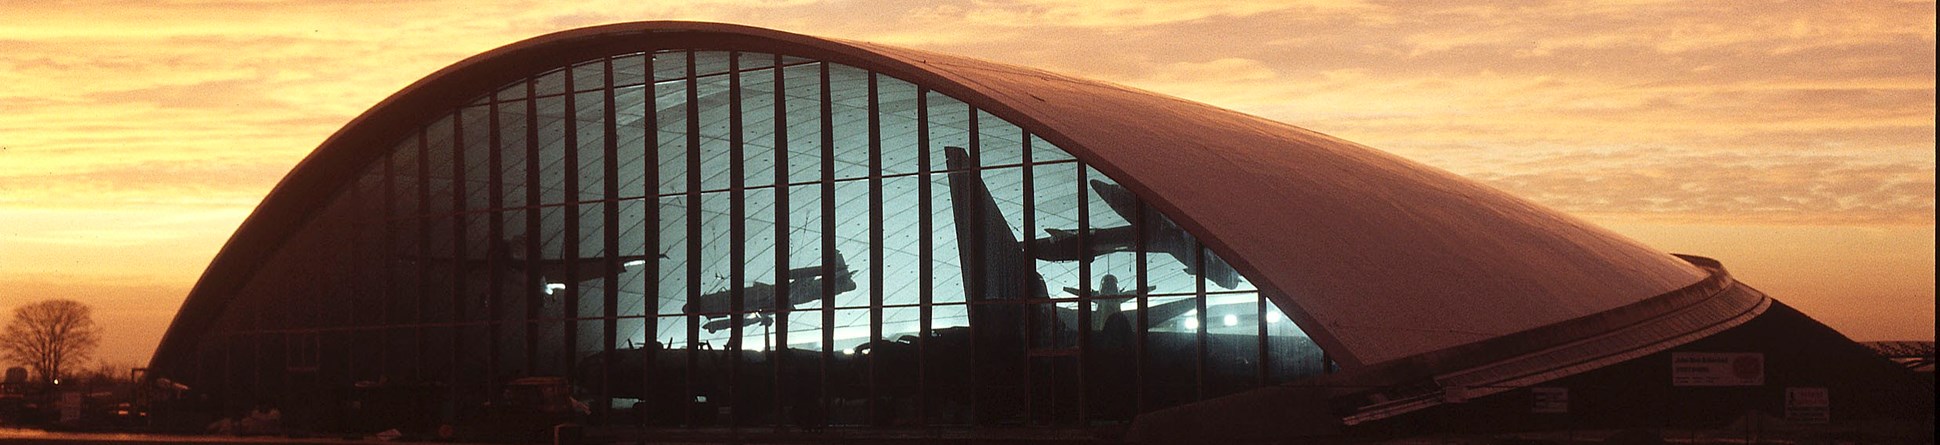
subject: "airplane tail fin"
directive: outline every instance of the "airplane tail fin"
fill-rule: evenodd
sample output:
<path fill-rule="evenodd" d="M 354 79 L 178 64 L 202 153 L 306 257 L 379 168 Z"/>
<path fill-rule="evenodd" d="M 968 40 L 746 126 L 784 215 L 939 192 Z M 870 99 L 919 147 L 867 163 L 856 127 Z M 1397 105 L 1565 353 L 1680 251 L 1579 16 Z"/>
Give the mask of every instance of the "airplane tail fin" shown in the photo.
<path fill-rule="evenodd" d="M 832 263 L 824 276 L 835 281 L 836 289 L 838 293 L 851 291 L 857 289 L 859 285 L 853 280 L 854 273 L 848 266 L 844 257 L 839 249 L 833 251 Z"/>
<path fill-rule="evenodd" d="M 1025 256 L 1023 247 L 982 178 L 973 170 L 966 149 L 959 147 L 945 147 L 947 167 L 952 171 L 948 178 L 960 250 L 966 254 L 981 252 L 981 262 L 967 258 L 961 262 L 965 277 L 981 276 L 980 285 L 983 295 L 972 295 L 976 299 L 1045 298 L 1048 292 L 1042 278 L 1032 266 L 1031 259 Z"/>

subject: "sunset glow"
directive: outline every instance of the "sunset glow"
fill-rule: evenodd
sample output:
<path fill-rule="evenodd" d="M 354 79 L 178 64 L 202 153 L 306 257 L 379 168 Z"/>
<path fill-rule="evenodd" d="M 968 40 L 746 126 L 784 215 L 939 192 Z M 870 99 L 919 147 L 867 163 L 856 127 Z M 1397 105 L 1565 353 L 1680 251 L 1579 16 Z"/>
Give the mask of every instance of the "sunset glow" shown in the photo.
<path fill-rule="evenodd" d="M 1935 2 L 1929 1 L 1746 3 L 1627 0 L 1463 5 L 1458 2 L 984 0 L 935 2 L 785 0 L 650 2 L 331 2 L 90 0 L 69 2 L 0 1 L 0 310 L 50 297 L 91 303 L 105 331 L 100 358 L 130 367 L 146 361 L 188 291 L 230 234 L 287 171 L 351 118 L 412 82 L 465 57 L 545 33 L 607 23 L 647 20 L 718 21 L 945 52 L 1108 81 L 1254 114 L 1340 137 L 1448 170 L 1586 218 L 1664 250 L 1719 258 L 1741 280 L 1859 340 L 1932 339 L 1934 330 Z"/>

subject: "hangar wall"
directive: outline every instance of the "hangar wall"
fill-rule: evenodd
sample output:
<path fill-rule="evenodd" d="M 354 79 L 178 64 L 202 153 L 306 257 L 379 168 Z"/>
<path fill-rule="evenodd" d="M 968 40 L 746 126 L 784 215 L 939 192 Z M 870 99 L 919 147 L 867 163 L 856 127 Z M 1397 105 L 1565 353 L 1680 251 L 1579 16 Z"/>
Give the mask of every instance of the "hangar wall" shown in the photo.
<path fill-rule="evenodd" d="M 436 395 L 446 423 L 466 416 L 514 378 L 565 376 L 599 414 L 681 425 L 794 423 L 809 415 L 834 424 L 1072 423 L 1114 418 L 1320 373 L 1329 366 L 1316 343 L 1239 273 L 1172 221 L 1108 177 L 1018 126 L 937 91 L 848 65 L 768 53 L 660 49 L 606 56 L 534 73 L 423 121 L 355 175 L 249 279 L 201 339 L 188 383 L 213 388 L 229 400 L 312 398 L 355 387 Z M 354 413 L 318 412 L 316 418 L 348 418 Z"/>

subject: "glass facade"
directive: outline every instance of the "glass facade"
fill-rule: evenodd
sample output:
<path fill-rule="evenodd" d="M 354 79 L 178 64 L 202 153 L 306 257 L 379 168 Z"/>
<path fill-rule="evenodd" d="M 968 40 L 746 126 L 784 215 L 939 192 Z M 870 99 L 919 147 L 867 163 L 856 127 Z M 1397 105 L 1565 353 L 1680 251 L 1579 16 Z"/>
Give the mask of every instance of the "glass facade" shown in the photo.
<path fill-rule="evenodd" d="M 228 400 L 313 398 L 333 402 L 289 412 L 326 428 L 358 429 L 372 418 L 437 423 L 476 421 L 512 381 L 534 377 L 563 378 L 596 423 L 677 426 L 744 425 L 1077 425 L 1128 420 L 1137 413 L 1319 374 L 1328 367 L 1318 346 L 1244 278 L 1169 219 L 1108 177 L 1013 123 L 922 86 L 855 67 L 777 54 L 671 50 L 611 56 L 537 73 L 427 121 L 356 176 L 260 269 L 201 342 L 193 379 Z"/>

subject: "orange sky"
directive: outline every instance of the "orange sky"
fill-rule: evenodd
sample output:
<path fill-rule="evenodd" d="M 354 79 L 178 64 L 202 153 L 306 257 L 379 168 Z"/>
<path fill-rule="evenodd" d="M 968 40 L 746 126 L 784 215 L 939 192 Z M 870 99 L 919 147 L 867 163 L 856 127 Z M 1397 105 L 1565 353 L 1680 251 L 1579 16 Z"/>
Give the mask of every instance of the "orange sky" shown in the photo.
<path fill-rule="evenodd" d="M 1935 4 L 1931 1 L 1684 2 L 1655 0 L 1479 2 L 1216 0 L 970 0 L 926 3 L 886 0 L 484 2 L 480 1 L 0 0 L 0 310 L 43 298 L 72 298 L 93 304 L 107 331 L 100 357 L 126 366 L 145 362 L 185 293 L 239 222 L 294 163 L 356 114 L 420 77 L 475 53 L 548 32 L 612 22 L 661 19 L 722 21 L 949 52 L 1111 81 L 1248 112 L 1346 138 L 1454 171 L 1593 220 L 1665 250 L 1718 257 L 1740 278 L 1859 340 L 1934 338 Z"/>

